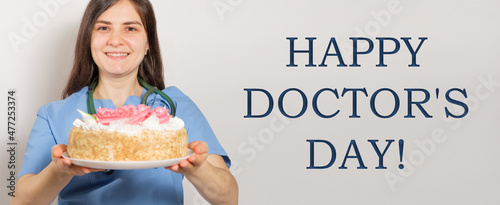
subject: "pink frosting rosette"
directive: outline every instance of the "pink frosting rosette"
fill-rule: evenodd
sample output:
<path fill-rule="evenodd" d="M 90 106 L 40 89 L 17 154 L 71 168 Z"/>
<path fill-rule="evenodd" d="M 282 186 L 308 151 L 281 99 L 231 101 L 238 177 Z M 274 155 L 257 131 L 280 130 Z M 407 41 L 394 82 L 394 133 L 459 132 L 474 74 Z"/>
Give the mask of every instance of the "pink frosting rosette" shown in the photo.
<path fill-rule="evenodd" d="M 159 119 L 160 124 L 168 123 L 171 117 L 170 113 L 169 115 L 169 110 L 165 108 L 159 107 L 156 108 L 150 111 L 154 112 Z"/>
<path fill-rule="evenodd" d="M 111 121 L 123 120 L 125 124 L 140 125 L 144 121 L 150 117 L 154 113 L 158 117 L 160 124 L 168 123 L 171 116 L 168 109 L 160 107 L 155 108 L 151 110 L 151 106 L 147 106 L 143 104 L 139 104 L 138 106 L 132 105 L 125 105 L 118 108 L 117 109 L 103 108 L 98 109 L 96 114 L 93 115 L 96 119 L 98 123 L 105 125 L 109 125 Z"/>

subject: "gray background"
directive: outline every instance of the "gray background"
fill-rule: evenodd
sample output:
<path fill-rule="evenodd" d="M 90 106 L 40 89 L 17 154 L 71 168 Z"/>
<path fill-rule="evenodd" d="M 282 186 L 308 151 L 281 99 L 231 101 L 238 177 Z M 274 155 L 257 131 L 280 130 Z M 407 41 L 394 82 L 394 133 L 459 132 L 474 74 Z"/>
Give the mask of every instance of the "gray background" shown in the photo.
<path fill-rule="evenodd" d="M 500 74 L 498 67 L 500 53 L 499 2 L 491 0 L 473 1 L 387 0 L 367 1 L 277 0 L 271 1 L 251 0 L 167 1 L 153 0 L 165 66 L 166 84 L 177 86 L 195 101 L 208 119 L 220 141 L 233 161 L 232 171 L 240 186 L 240 204 L 499 204 L 500 178 L 497 173 L 499 168 L 499 124 Z M 40 105 L 59 99 L 72 64 L 74 45 L 80 19 L 88 1 L 21 0 L 4 2 L 0 12 L 4 20 L 0 41 L 3 66 L 0 70 L 2 94 L 6 100 L 7 89 L 17 89 L 17 172 L 21 164 L 26 142 Z M 418 68 L 409 68 L 410 56 L 403 43 L 399 53 L 385 57 L 386 68 L 374 67 L 378 62 L 378 43 L 371 54 L 359 57 L 358 61 L 361 67 L 336 67 L 337 61 L 333 56 L 327 60 L 328 67 L 306 68 L 306 56 L 298 53 L 296 58 L 297 68 L 286 68 L 289 61 L 289 43 L 285 37 L 298 37 L 296 47 L 304 49 L 307 45 L 303 37 L 316 37 L 314 62 L 320 64 L 330 38 L 335 37 L 340 45 L 344 61 L 350 65 L 352 61 L 350 37 L 366 36 L 376 42 L 375 37 L 413 37 L 428 37 L 417 56 Z M 319 118 L 310 106 L 314 93 L 323 88 L 336 88 L 340 91 L 345 87 L 367 89 L 369 95 L 381 88 L 390 88 L 397 92 L 401 101 L 400 111 L 391 119 L 380 119 L 373 115 L 369 106 L 369 98 L 361 97 L 357 100 L 359 119 L 349 119 L 352 105 L 349 94 L 337 101 L 330 95 L 322 95 L 319 102 L 321 111 L 329 114 L 340 108 L 340 115 L 330 119 Z M 306 114 L 296 119 L 283 118 L 276 106 L 279 95 L 288 88 L 300 88 L 307 96 L 309 104 Z M 243 118 L 246 113 L 247 102 L 245 88 L 263 88 L 271 93 L 275 101 L 273 113 L 266 118 L 254 119 Z M 334 144 L 337 151 L 337 158 L 331 169 L 309 170 L 309 146 L 306 139 L 324 139 Z M 405 88 L 422 88 L 431 91 L 431 100 L 423 106 L 434 118 L 427 119 L 414 107 L 415 119 L 405 119 L 407 102 Z M 448 106 L 460 114 L 461 108 L 446 103 L 443 93 L 450 88 L 467 89 L 469 114 L 461 119 L 444 119 L 444 107 Z M 398 170 L 399 156 L 396 144 L 391 145 L 384 159 L 385 169 L 375 169 L 379 160 L 367 139 L 379 139 L 383 148 L 385 139 L 405 139 L 403 170 Z M 347 159 L 347 169 L 339 169 L 351 139 L 356 141 L 367 170 L 359 170 L 357 160 Z M 7 201 L 8 153 L 4 151 L 0 160 L 0 177 L 5 185 L 1 189 L 0 201 Z M 0 116 L 3 147 L 7 150 L 7 104 L 4 99 L 0 104 Z M 285 99 L 285 108 L 291 115 L 301 109 L 300 96 L 291 92 Z M 187 180 L 185 186 L 185 204 L 205 204 Z M 325 146 L 317 145 L 316 164 L 326 164 L 331 156 Z M 393 106 L 392 97 L 380 93 L 380 112 L 388 114 Z M 262 112 L 268 107 L 264 97 L 255 94 L 253 108 L 257 112 Z M 9 40 L 9 35 L 19 35 L 26 39 L 26 43 L 14 47 Z M 22 30 L 26 21 L 37 24 L 35 30 L 23 36 Z M 44 9 L 39 3 L 54 3 L 50 10 Z M 444 137 L 437 141 L 432 137 L 437 133 L 444 133 Z M 441 91 L 440 98 L 436 100 L 434 91 L 438 87 Z M 394 184 L 387 179 L 398 180 Z"/>

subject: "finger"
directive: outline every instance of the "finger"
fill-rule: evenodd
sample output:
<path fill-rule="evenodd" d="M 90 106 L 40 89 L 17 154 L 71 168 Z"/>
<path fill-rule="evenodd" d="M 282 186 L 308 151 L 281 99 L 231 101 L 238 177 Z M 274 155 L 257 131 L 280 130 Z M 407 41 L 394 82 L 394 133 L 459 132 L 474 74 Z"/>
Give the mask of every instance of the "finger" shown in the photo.
<path fill-rule="evenodd" d="M 195 165 L 187 160 L 184 160 L 180 162 L 179 165 L 180 168 L 184 174 L 187 173 L 194 172 L 192 171 L 196 168 Z"/>
<path fill-rule="evenodd" d="M 195 162 L 197 158 L 197 157 L 196 153 L 195 155 L 191 155 L 190 158 L 189 156 L 187 160 L 190 162 Z"/>
<path fill-rule="evenodd" d="M 198 154 L 203 154 L 208 153 L 209 149 L 208 151 L 208 145 L 204 142 L 199 141 L 201 142 L 198 145 L 197 155 Z"/>
<path fill-rule="evenodd" d="M 208 153 L 208 146 L 205 142 L 201 141 L 194 141 L 190 143 L 189 143 L 188 147 L 193 150 L 196 154 Z"/>
<path fill-rule="evenodd" d="M 168 169 L 175 172 L 179 173 L 180 172 L 180 168 L 178 164 L 174 164 L 176 165 L 173 165 L 169 167 L 166 168 Z"/>
<path fill-rule="evenodd" d="M 186 160 L 194 166 L 196 166 L 201 165 L 204 161 L 205 157 L 204 157 L 201 155 L 196 154 L 191 156 Z"/>
<path fill-rule="evenodd" d="M 188 148 L 193 150 L 194 152 L 193 147 L 198 144 L 198 141 L 194 141 L 188 144 Z"/>
<path fill-rule="evenodd" d="M 62 164 L 66 166 L 68 166 L 72 165 L 72 161 L 69 159 L 64 159 L 66 158 L 62 159 Z"/>
<path fill-rule="evenodd" d="M 95 172 L 99 172 L 106 171 L 106 169 L 93 168 L 89 167 L 85 167 L 72 164 L 71 163 L 71 167 L 69 168 L 77 170 L 81 170 L 86 173 Z M 70 161 L 69 159 L 65 159 L 65 160 L 69 160 Z"/>
<path fill-rule="evenodd" d="M 53 152 L 53 157 L 61 158 L 62 156 L 62 149 L 60 147 L 56 146 L 53 148 L 52 154 Z"/>
<path fill-rule="evenodd" d="M 92 171 L 92 169 L 90 168 L 83 168 L 84 173 L 91 173 Z"/>
<path fill-rule="evenodd" d="M 79 175 L 79 176 L 89 173 L 97 171 L 104 171 L 104 169 L 95 169 L 87 167 L 83 167 L 76 165 L 72 164 L 72 162 L 70 159 L 62 158 L 63 159 L 58 159 L 56 160 L 56 164 L 58 164 L 59 169 L 71 175 Z"/>
<path fill-rule="evenodd" d="M 201 153 L 201 149 L 199 145 L 197 145 L 193 147 L 193 150 L 195 154 L 200 154 Z"/>
<path fill-rule="evenodd" d="M 208 153 L 198 153 L 200 154 L 195 154 L 190 156 L 187 160 L 195 166 L 199 166 L 203 164 L 206 160 L 208 156 Z"/>
<path fill-rule="evenodd" d="M 185 169 L 186 168 L 190 168 L 188 167 L 192 164 L 187 160 L 184 160 L 180 162 L 179 165 L 181 168 Z"/>
<path fill-rule="evenodd" d="M 66 172 L 71 170 L 72 166 L 70 159 L 68 163 L 68 160 L 63 158 L 64 159 L 55 158 L 54 163 L 55 161 L 57 168 L 58 166 L 58 169 L 62 171 L 66 171 Z"/>
<path fill-rule="evenodd" d="M 72 175 L 76 175 L 81 176 L 87 173 L 90 173 L 83 168 L 74 168 L 69 171 L 70 172 L 72 173 Z"/>
<path fill-rule="evenodd" d="M 67 150 L 67 146 L 63 144 L 57 144 L 52 147 L 52 155 L 55 157 L 60 158 L 62 157 L 62 153 Z"/>
<path fill-rule="evenodd" d="M 69 171 L 73 173 L 74 175 L 78 175 L 80 176 L 89 173 L 97 171 L 106 171 L 103 169 L 95 169 L 87 167 L 81 167 L 76 165 L 72 165 L 68 167 Z"/>

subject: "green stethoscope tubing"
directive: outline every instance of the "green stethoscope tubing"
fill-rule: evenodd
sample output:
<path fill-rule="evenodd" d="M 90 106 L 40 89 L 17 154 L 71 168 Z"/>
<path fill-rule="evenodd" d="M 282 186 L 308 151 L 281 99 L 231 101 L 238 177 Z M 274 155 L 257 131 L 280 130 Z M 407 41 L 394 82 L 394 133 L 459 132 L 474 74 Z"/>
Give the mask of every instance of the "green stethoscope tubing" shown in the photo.
<path fill-rule="evenodd" d="M 175 106 L 171 98 L 163 92 L 156 87 L 154 87 L 148 84 L 148 83 L 138 76 L 138 81 L 141 86 L 147 89 L 147 91 L 141 99 L 141 104 L 146 104 L 147 99 L 151 93 L 155 93 L 159 95 L 165 100 L 166 100 L 169 105 L 170 109 L 170 114 L 175 117 L 176 110 Z M 92 82 L 90 86 L 89 87 L 88 95 L 87 104 L 88 111 L 90 115 L 96 114 L 96 110 L 94 104 L 93 94 L 98 82 L 96 81 Z"/>

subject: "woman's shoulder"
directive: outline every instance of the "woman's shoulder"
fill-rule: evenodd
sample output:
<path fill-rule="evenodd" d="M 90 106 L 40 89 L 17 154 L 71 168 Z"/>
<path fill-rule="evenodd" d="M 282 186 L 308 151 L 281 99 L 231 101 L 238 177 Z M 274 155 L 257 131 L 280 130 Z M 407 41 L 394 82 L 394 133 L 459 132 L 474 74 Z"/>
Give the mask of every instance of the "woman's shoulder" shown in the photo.
<path fill-rule="evenodd" d="M 186 94 L 177 87 L 175 86 L 170 86 L 168 87 L 167 87 L 163 90 L 162 91 L 175 101 L 179 101 L 185 103 L 189 102 L 190 103 L 194 103 Z"/>
<path fill-rule="evenodd" d="M 50 102 L 44 105 L 39 109 L 38 114 L 38 115 L 56 112 L 66 112 L 71 110 L 76 111 L 76 109 L 85 109 L 86 111 L 86 103 L 88 87 L 85 87 L 80 90 L 74 93 L 68 97 L 64 99 Z"/>
<path fill-rule="evenodd" d="M 80 90 L 72 94 L 66 98 L 61 100 L 54 101 L 47 104 L 45 105 L 48 106 L 58 106 L 70 104 L 74 104 L 75 102 L 79 102 L 83 100 L 87 99 L 87 95 L 88 87 L 85 87 Z"/>
<path fill-rule="evenodd" d="M 174 103 L 178 110 L 182 110 L 189 113 L 194 112 L 194 111 L 199 112 L 199 108 L 198 107 L 193 100 L 181 91 L 178 87 L 174 86 L 169 86 L 163 90 L 164 93 L 173 100 Z"/>
<path fill-rule="evenodd" d="M 167 87 L 162 91 L 170 96 L 180 97 L 187 97 L 178 87 L 174 86 L 168 86 L 170 87 Z"/>

